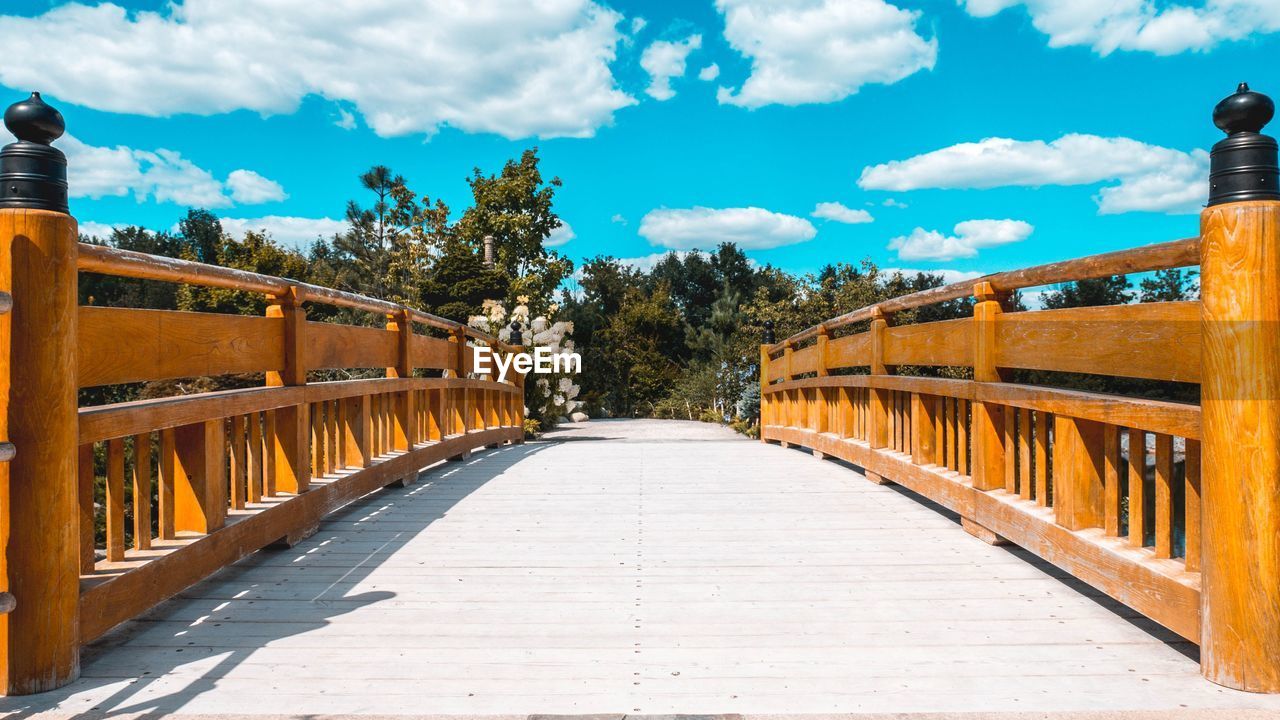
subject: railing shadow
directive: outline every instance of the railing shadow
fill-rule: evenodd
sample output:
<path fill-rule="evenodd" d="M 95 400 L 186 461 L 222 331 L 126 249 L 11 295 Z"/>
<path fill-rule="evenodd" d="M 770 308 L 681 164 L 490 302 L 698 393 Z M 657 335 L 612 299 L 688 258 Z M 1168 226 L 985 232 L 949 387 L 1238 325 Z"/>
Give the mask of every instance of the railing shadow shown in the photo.
<path fill-rule="evenodd" d="M 478 451 L 466 462 L 469 472 L 459 475 L 462 463 L 442 462 L 420 471 L 417 481 L 407 488 L 387 487 L 365 496 L 326 517 L 315 535 L 289 549 L 263 549 L 228 567 L 83 649 L 81 679 L 50 693 L 19 697 L 0 697 L 0 716 L 23 719 L 41 713 L 79 719 L 117 717 L 158 718 L 181 710 L 251 658 L 256 651 L 275 642 L 319 630 L 338 618 L 397 598 L 396 592 L 377 590 L 346 594 L 429 526 L 486 483 L 548 445 L 528 444 Z M 347 554 L 349 562 L 326 555 L 346 534 L 348 542 L 366 532 L 380 536 L 388 532 L 373 530 L 391 511 L 407 512 L 408 529 L 391 531 L 389 538 L 354 542 L 372 547 Z M 166 678 L 190 677 L 192 681 L 156 697 L 139 698 Z M 85 710 L 76 709 L 77 695 L 96 698 L 103 688 L 127 683 Z M 288 602 L 287 617 L 272 616 L 261 608 L 282 598 Z M 210 667 L 179 673 L 184 667 L 218 657 Z"/>
<path fill-rule="evenodd" d="M 1200 654 L 1198 646 L 1109 596 L 1085 582 L 1029 551 L 1014 544 L 1005 544 L 997 547 L 1039 570 L 1047 576 L 1084 597 L 1191 660 L 1199 662 Z M 960 530 L 962 518 L 959 514 L 927 497 L 901 485 L 894 483 L 884 487 L 929 509 L 953 522 Z M 859 473 L 865 473 L 865 468 L 837 457 L 828 457 L 827 460 Z M 811 455 L 812 450 L 805 448 L 795 448 Z"/>

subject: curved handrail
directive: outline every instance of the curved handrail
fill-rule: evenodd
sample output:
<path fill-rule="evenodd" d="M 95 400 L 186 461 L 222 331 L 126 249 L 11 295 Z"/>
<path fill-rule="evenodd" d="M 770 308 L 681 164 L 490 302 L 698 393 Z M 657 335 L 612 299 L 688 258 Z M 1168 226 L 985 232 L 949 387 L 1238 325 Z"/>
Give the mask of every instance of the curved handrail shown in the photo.
<path fill-rule="evenodd" d="M 768 347 L 766 351 L 772 354 L 815 336 L 824 329 L 828 331 L 860 321 L 869 320 L 876 311 L 886 314 L 972 296 L 976 284 L 989 283 L 996 292 L 1011 292 L 1023 288 L 1137 272 L 1143 272 L 1198 265 L 1200 256 L 1200 238 L 1195 237 L 1035 266 L 1022 269 L 995 273 L 913 293 L 866 306 L 814 325 Z"/>
<path fill-rule="evenodd" d="M 474 329 L 463 323 L 388 301 L 304 282 L 187 260 L 80 242 L 77 264 L 78 270 L 110 275 L 171 282 L 259 293 L 270 296 L 280 296 L 295 287 L 300 301 L 308 301 L 388 315 L 406 313 L 415 322 L 451 332 L 459 332 L 504 350 L 515 349 L 490 334 Z"/>

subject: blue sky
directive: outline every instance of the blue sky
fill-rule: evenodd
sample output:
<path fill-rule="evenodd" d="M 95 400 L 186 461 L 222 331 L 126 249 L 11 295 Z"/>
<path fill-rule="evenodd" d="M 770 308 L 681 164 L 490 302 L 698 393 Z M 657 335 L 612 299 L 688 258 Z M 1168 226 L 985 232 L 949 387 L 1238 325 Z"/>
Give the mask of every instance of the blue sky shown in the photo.
<path fill-rule="evenodd" d="M 1280 0 L 931 0 L 690 0 L 682 2 L 331 0 L 322 4 L 300 0 L 127 0 L 118 4 L 7 0 L 0 16 L 0 83 L 7 98 L 40 89 L 68 118 L 74 214 L 88 227 L 123 224 L 169 229 L 190 204 L 212 205 L 232 229 L 264 224 L 283 241 L 335 226 L 347 199 L 360 196 L 356 176 L 373 164 L 388 164 L 418 190 L 462 210 L 470 199 L 464 179 L 475 165 L 490 173 L 531 144 L 540 147 L 545 173 L 564 179 L 556 206 L 573 233 L 560 249 L 575 260 L 600 254 L 629 259 L 740 238 L 753 258 L 797 272 L 868 257 L 884 267 L 985 272 L 1195 235 L 1209 147 L 1221 136 L 1210 122 L 1211 107 L 1241 80 L 1280 97 Z"/>

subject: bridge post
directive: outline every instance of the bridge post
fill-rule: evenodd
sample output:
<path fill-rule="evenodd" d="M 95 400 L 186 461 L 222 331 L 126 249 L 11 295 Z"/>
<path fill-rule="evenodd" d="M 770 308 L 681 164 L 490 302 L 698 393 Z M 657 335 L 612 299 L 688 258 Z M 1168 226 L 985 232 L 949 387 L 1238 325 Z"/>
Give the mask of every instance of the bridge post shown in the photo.
<path fill-rule="evenodd" d="M 885 448 L 888 444 L 889 407 L 891 399 L 890 390 L 872 386 L 869 391 L 869 427 L 868 440 L 870 448 L 875 449 Z M 894 369 L 884 363 L 884 335 L 889 323 L 889 317 L 878 307 L 873 307 L 870 328 L 870 339 L 871 355 L 869 368 L 871 376 L 892 374 Z M 873 482 L 884 485 L 893 483 L 876 473 L 865 471 L 865 476 Z"/>
<path fill-rule="evenodd" d="M 827 388 L 817 387 L 815 391 L 815 400 L 817 416 L 813 429 L 819 434 L 827 433 L 830 428 L 830 396 Z M 814 347 L 815 357 L 815 369 L 817 377 L 826 377 L 830 375 L 826 365 L 827 347 L 830 337 L 829 332 L 825 326 L 820 326 Z M 824 459 L 823 452 L 813 451 L 814 458 Z"/>
<path fill-rule="evenodd" d="M 973 440 L 972 481 L 975 488 L 981 490 L 1000 489 L 1004 484 L 1005 451 L 1004 442 L 1005 406 L 997 403 L 975 402 L 973 406 Z M 995 364 L 995 326 L 998 315 L 1003 312 L 1002 300 L 1006 299 L 987 282 L 981 282 L 974 287 L 975 304 L 974 309 L 975 338 L 974 377 L 975 382 L 1000 382 L 1004 379 Z"/>
<path fill-rule="evenodd" d="M 12 595 L 13 611 L 0 616 L 0 690 L 15 696 L 52 690 L 79 677 L 79 630 L 80 524 L 78 494 L 77 362 L 76 358 L 78 225 L 67 208 L 66 157 L 49 144 L 64 133 L 63 117 L 36 95 L 8 108 L 3 122 L 19 140 L 0 151 L 0 307 L 0 441 L 13 446 L 14 456 L 0 466 L 0 593 Z"/>
<path fill-rule="evenodd" d="M 412 321 L 408 310 L 403 310 L 393 315 L 388 315 L 386 330 L 397 333 L 397 362 L 395 366 L 387 368 L 387 378 L 413 378 L 412 347 L 413 338 Z M 415 390 L 405 390 L 395 394 L 394 411 L 393 448 L 397 450 L 411 450 L 416 434 L 415 421 L 416 417 L 415 398 Z"/>
<path fill-rule="evenodd" d="M 274 422 L 271 442 L 274 461 L 275 490 L 299 494 L 307 491 L 311 475 L 310 460 L 310 406 L 305 400 L 297 405 L 280 408 L 274 411 Z M 302 305 L 303 300 L 297 287 L 291 287 L 284 295 L 271 297 L 266 312 L 267 317 L 280 318 L 284 324 L 284 355 L 281 371 L 266 372 L 266 385 L 271 386 L 300 386 L 306 384 L 305 352 L 306 348 L 306 313 Z"/>
<path fill-rule="evenodd" d="M 1201 216 L 1202 380 L 1202 515 L 1201 670 L 1206 678 L 1221 685 L 1256 692 L 1280 692 L 1280 195 L 1276 140 L 1259 133 L 1275 112 L 1272 101 L 1241 84 L 1236 93 L 1221 101 L 1214 111 L 1214 123 L 1229 135 L 1214 146 L 1211 156 L 1209 204 Z"/>

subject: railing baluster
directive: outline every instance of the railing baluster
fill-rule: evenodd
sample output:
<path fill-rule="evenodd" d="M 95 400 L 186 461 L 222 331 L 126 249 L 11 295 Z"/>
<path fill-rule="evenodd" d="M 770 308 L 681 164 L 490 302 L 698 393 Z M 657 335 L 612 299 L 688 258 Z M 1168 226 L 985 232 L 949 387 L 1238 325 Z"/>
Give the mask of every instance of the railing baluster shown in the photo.
<path fill-rule="evenodd" d="M 1108 537 L 1118 537 L 1120 533 L 1121 499 L 1120 478 L 1121 474 L 1120 429 L 1116 426 L 1108 424 L 1104 429 L 1104 520 L 1105 518 L 1104 531 Z"/>
<path fill-rule="evenodd" d="M 82 574 L 93 573 L 95 564 L 96 522 L 95 492 L 96 477 L 94 451 L 94 443 L 86 443 L 78 446 L 78 461 L 77 465 L 78 487 L 80 570 Z"/>
<path fill-rule="evenodd" d="M 1018 490 L 1020 498 L 1024 500 L 1031 500 L 1033 485 L 1033 481 L 1031 465 L 1032 451 L 1032 434 L 1030 410 L 1026 408 L 1020 408 L 1018 412 L 1019 438 L 1018 444 L 1019 462 L 1019 486 Z"/>
<path fill-rule="evenodd" d="M 124 561 L 125 555 L 124 519 L 125 509 L 124 484 L 124 439 L 118 438 L 107 442 L 107 475 L 105 501 L 106 527 L 106 558 L 108 562 Z"/>
<path fill-rule="evenodd" d="M 152 514 L 151 491 L 152 484 L 151 441 L 151 433 L 143 433 L 134 436 L 134 463 L 132 483 L 133 519 L 133 545 L 136 550 L 149 550 L 152 545 Z"/>
<path fill-rule="evenodd" d="M 1042 410 L 1036 410 L 1034 419 L 1035 449 L 1034 461 L 1035 471 L 1035 498 L 1037 505 L 1046 506 L 1048 501 L 1049 427 L 1048 414 Z"/>
<path fill-rule="evenodd" d="M 248 444 L 248 502 L 253 503 L 260 503 L 263 497 L 264 485 L 264 465 L 263 461 L 264 453 L 261 415 L 255 412 L 249 416 L 248 429 L 249 433 Z"/>
<path fill-rule="evenodd" d="M 1173 437 L 1167 434 L 1159 433 L 1155 435 L 1155 503 L 1154 520 L 1155 540 L 1154 545 L 1157 558 L 1172 558 L 1173 538 L 1173 504 L 1172 500 L 1174 464 L 1173 457 Z"/>
<path fill-rule="evenodd" d="M 1202 508 L 1201 499 L 1201 446 L 1199 441 L 1187 439 L 1185 449 L 1185 560 L 1187 572 L 1199 572 L 1201 567 L 1202 548 L 1201 517 Z"/>
<path fill-rule="evenodd" d="M 176 451 L 176 436 L 174 428 L 164 428 L 160 432 L 159 477 L 158 500 L 159 509 L 158 537 L 163 540 L 171 540 L 176 537 L 175 514 Z"/>
<path fill-rule="evenodd" d="M 231 418 L 230 467 L 230 500 L 231 508 L 237 510 L 244 510 L 248 494 L 247 480 L 247 450 L 244 417 L 237 414 Z"/>
<path fill-rule="evenodd" d="M 1145 506 L 1146 502 L 1145 481 L 1146 456 L 1145 431 L 1131 428 L 1128 432 L 1129 446 L 1128 469 L 1128 532 L 1130 544 L 1137 547 L 1145 546 L 1146 527 Z"/>

